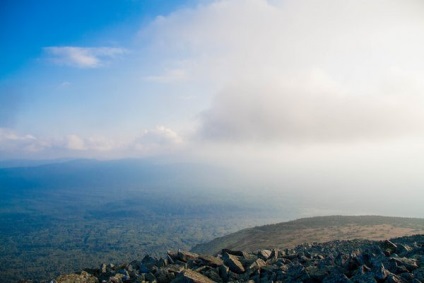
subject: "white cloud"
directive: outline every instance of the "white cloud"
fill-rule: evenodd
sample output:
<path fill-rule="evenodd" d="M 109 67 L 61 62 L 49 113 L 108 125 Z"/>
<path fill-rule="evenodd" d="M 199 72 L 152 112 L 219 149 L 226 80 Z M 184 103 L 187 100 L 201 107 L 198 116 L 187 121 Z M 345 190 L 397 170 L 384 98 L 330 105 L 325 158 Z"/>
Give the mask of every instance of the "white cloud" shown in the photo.
<path fill-rule="evenodd" d="M 86 150 L 87 148 L 83 139 L 76 135 L 70 135 L 66 137 L 66 148 L 67 148 L 71 150 Z"/>
<path fill-rule="evenodd" d="M 20 134 L 10 129 L 6 128 L 0 128 L 0 152 L 13 152 L 17 151 L 26 152 L 38 152 L 43 150 L 49 146 L 47 142 L 40 140 L 34 136 L 29 134 Z"/>
<path fill-rule="evenodd" d="M 39 156 L 62 157 L 70 154 L 74 156 L 87 157 L 101 156 L 104 157 L 116 157 L 140 155 L 141 156 L 173 151 L 177 150 L 179 146 L 183 145 L 183 138 L 171 129 L 163 126 L 159 126 L 150 130 L 146 130 L 140 135 L 131 138 L 127 138 L 94 136 L 85 137 L 77 134 L 71 134 L 61 137 L 39 138 L 31 134 L 20 134 L 11 129 L 5 128 L 0 128 L 0 153 L 9 154 L 13 156 L 30 154 L 34 156 Z"/>
<path fill-rule="evenodd" d="M 83 151 L 91 151 L 106 152 L 111 151 L 118 150 L 124 146 L 122 142 L 118 140 L 109 139 L 105 137 L 82 137 L 76 134 L 72 134 L 67 136 L 63 139 L 59 139 L 56 144 L 70 150 Z"/>
<path fill-rule="evenodd" d="M 308 73 L 304 73 L 299 76 L 283 77 L 278 80 L 270 80 L 266 83 L 241 81 L 225 88 L 217 95 L 211 107 L 200 115 L 201 126 L 198 132 L 203 139 L 221 141 L 253 141 L 294 143 L 315 142 L 342 142 L 374 139 L 378 140 L 408 136 L 421 135 L 424 128 L 423 98 L 412 93 L 395 93 L 391 95 L 384 95 L 380 93 L 363 95 L 358 93 L 353 93 L 339 85 L 323 72 L 315 70 Z"/>
<path fill-rule="evenodd" d="M 49 47 L 43 48 L 50 58 L 50 60 L 56 64 L 82 68 L 95 68 L 103 66 L 110 60 L 114 58 L 119 55 L 126 53 L 126 50 L 122 48 L 102 47 L 81 47 L 66 46 L 62 47 Z"/>
<path fill-rule="evenodd" d="M 183 138 L 179 135 L 173 130 L 163 126 L 158 126 L 154 129 L 150 130 L 146 130 L 137 138 L 132 142 L 132 148 L 138 151 L 146 153 L 159 153 L 164 152 L 175 149 L 177 147 L 183 144 Z"/>
<path fill-rule="evenodd" d="M 193 74 L 192 80 L 204 82 L 205 94 L 210 89 L 221 89 L 215 93 L 210 108 L 200 114 L 199 134 L 202 138 L 217 140 L 247 141 L 251 140 L 293 142 L 305 141 L 320 142 L 393 139 L 421 134 L 423 128 L 420 123 L 424 118 L 420 110 L 424 106 L 422 77 L 423 69 L 419 62 L 424 61 L 424 53 L 420 50 L 424 44 L 424 19 L 421 15 L 424 10 L 424 6 L 420 1 L 410 0 L 401 2 L 393 0 L 384 1 L 330 0 L 317 1 L 299 0 L 283 1 L 245 0 L 212 1 L 192 9 L 181 10 L 165 17 L 158 17 L 149 28 L 140 31 L 140 37 L 151 40 L 152 48 L 161 64 L 184 60 L 187 73 Z"/>

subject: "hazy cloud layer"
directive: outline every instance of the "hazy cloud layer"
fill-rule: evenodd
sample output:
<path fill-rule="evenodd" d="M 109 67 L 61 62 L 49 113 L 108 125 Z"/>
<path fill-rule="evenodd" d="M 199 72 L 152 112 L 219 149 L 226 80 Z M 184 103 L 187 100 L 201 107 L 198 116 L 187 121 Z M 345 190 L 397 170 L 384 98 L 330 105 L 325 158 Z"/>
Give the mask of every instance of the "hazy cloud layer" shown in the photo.
<path fill-rule="evenodd" d="M 163 126 L 158 126 L 154 129 L 150 130 L 146 130 L 138 137 L 131 143 L 131 147 L 138 152 L 148 154 L 165 152 L 170 150 L 174 150 L 183 144 L 183 140 L 181 136 L 171 129 L 167 128 Z"/>
<path fill-rule="evenodd" d="M 187 71 L 198 80 L 209 81 L 208 85 L 221 89 L 214 96 L 210 108 L 199 115 L 199 137 L 207 140 L 307 142 L 331 142 L 394 138 L 420 134 L 424 117 L 420 110 L 424 105 L 422 97 L 424 90 L 422 67 L 418 63 L 424 61 L 424 55 L 420 47 L 424 46 L 424 35 L 420 32 L 424 27 L 424 19 L 420 15 L 424 10 L 423 4 L 418 1 L 375 1 L 369 2 L 349 0 L 297 1 L 232 0 L 228 1 L 216 1 L 159 18 L 147 29 L 140 33 L 142 37 L 149 37 L 158 53 L 173 64 L 177 52 Z"/>
<path fill-rule="evenodd" d="M 140 157 L 168 151 L 184 145 L 182 138 L 176 132 L 169 128 L 163 126 L 159 126 L 154 129 L 149 130 L 145 130 L 140 134 L 132 138 L 124 139 L 117 137 L 105 137 L 101 136 L 91 137 L 85 137 L 75 134 L 71 134 L 64 137 L 58 137 L 40 138 L 30 134 L 21 134 L 7 128 L 0 128 L 0 154 L 19 154 L 23 156 L 29 157 L 54 156 L 65 156 L 70 155 L 75 156 L 98 157 L 104 154 L 110 156 L 120 156 L 124 155 L 140 156 Z"/>
<path fill-rule="evenodd" d="M 64 65 L 73 67 L 84 68 L 95 68 L 103 66 L 112 59 L 119 55 L 125 54 L 126 50 L 122 48 L 100 47 L 81 47 L 66 46 L 62 47 L 47 47 L 43 49 L 47 54 L 52 62 L 59 65 Z"/>
<path fill-rule="evenodd" d="M 225 88 L 214 98 L 211 108 L 200 115 L 201 125 L 198 135 L 207 140 L 232 141 L 251 141 L 296 143 L 313 142 L 342 142 L 360 140 L 394 138 L 405 136 L 421 134 L 423 127 L 424 114 L 422 110 L 424 104 L 421 98 L 409 93 L 397 93 L 392 95 L 351 93 L 348 89 L 343 88 L 324 74 L 316 70 L 310 73 L 304 73 L 301 77 L 295 78 L 283 77 L 279 80 L 270 81 L 266 84 L 245 81 Z"/>
<path fill-rule="evenodd" d="M 11 153 L 19 151 L 27 153 L 37 152 L 42 150 L 49 146 L 46 142 L 38 139 L 30 134 L 20 134 L 13 131 L 7 128 L 0 128 L 0 152 Z"/>

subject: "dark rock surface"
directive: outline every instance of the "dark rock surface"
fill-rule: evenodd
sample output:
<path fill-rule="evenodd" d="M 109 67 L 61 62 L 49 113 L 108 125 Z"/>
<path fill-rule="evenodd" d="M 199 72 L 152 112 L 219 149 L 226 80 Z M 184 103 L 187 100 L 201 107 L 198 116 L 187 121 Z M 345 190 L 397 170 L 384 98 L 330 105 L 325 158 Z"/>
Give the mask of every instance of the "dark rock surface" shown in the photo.
<path fill-rule="evenodd" d="M 224 250 L 218 256 L 202 255 L 184 251 L 168 252 L 167 259 L 157 259 L 146 255 L 142 260 L 121 265 L 103 264 L 97 269 L 87 269 L 77 274 L 62 275 L 52 282 L 62 283 L 91 282 L 107 283 L 176 282 L 195 282 L 199 283 L 222 282 L 322 282 L 330 283 L 349 282 L 407 282 L 424 283 L 424 235 L 417 235 L 382 241 L 352 240 L 348 241 L 336 241 L 320 244 L 303 244 L 293 249 L 277 250 L 262 250 L 252 253 L 238 251 Z"/>

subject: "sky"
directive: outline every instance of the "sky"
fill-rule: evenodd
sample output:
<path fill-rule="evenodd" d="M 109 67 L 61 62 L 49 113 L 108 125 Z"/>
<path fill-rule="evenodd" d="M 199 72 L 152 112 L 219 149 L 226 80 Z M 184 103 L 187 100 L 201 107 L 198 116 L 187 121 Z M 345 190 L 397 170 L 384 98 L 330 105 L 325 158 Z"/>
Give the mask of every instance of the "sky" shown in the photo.
<path fill-rule="evenodd" d="M 133 157 L 159 157 L 175 161 L 190 161 L 219 164 L 240 170 L 255 182 L 273 190 L 283 188 L 305 192 L 322 192 L 320 198 L 327 201 L 334 197 L 350 196 L 354 208 L 353 188 L 365 201 L 380 197 L 387 206 L 410 200 L 411 206 L 398 214 L 424 216 L 417 200 L 424 198 L 422 170 L 424 163 L 424 32 L 424 3 L 419 0 L 320 0 L 180 0 L 66 1 L 4 0 L 0 7 L 0 159 L 30 159 L 85 158 L 110 159 Z"/>

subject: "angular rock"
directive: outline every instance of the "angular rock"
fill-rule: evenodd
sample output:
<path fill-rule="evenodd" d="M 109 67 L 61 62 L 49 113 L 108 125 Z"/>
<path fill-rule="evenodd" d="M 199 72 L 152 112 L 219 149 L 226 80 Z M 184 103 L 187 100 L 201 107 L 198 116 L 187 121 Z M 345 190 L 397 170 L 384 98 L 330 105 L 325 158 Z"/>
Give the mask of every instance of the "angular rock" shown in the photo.
<path fill-rule="evenodd" d="M 232 282 L 243 282 L 242 278 L 239 276 L 241 275 L 230 271 L 229 274 L 229 280 L 227 281 Z"/>
<path fill-rule="evenodd" d="M 247 253 L 243 251 L 236 251 L 228 249 L 222 249 L 221 255 L 222 254 L 227 253 L 232 255 L 244 257 L 248 254 Z"/>
<path fill-rule="evenodd" d="M 156 265 L 158 260 L 155 258 L 148 255 L 147 255 L 142 259 L 141 264 L 143 265 L 150 270 Z"/>
<path fill-rule="evenodd" d="M 145 280 L 149 282 L 156 282 L 157 280 L 156 276 L 153 273 L 149 272 L 150 273 L 146 273 L 145 276 Z"/>
<path fill-rule="evenodd" d="M 231 254 L 225 253 L 223 255 L 224 263 L 229 267 L 231 271 L 235 273 L 240 274 L 245 272 L 245 269 L 242 264 L 237 257 Z"/>
<path fill-rule="evenodd" d="M 189 252 L 187 251 L 178 251 L 177 258 L 182 261 L 184 262 L 188 262 L 190 260 L 194 260 L 198 258 L 199 256 L 198 254 Z"/>
<path fill-rule="evenodd" d="M 266 261 L 269 257 L 270 258 L 272 251 L 270 250 L 261 250 L 258 252 L 258 256 L 264 260 Z"/>
<path fill-rule="evenodd" d="M 302 282 L 310 278 L 309 274 L 307 272 L 304 266 L 298 263 L 296 264 L 291 264 L 288 269 L 287 272 L 288 279 L 293 281 Z"/>
<path fill-rule="evenodd" d="M 170 270 L 164 269 L 160 269 L 156 274 L 157 281 L 160 282 L 171 282 L 176 277 L 174 273 L 169 271 Z"/>
<path fill-rule="evenodd" d="M 345 275 L 341 273 L 335 272 L 333 273 L 332 273 L 323 279 L 322 283 L 351 283 L 354 281 L 352 281 Z"/>
<path fill-rule="evenodd" d="M 281 252 L 277 249 L 273 249 L 270 256 L 271 259 L 277 260 L 278 258 L 281 254 Z"/>
<path fill-rule="evenodd" d="M 165 259 L 160 258 L 157 263 L 157 266 L 160 267 L 164 267 L 168 265 L 168 261 L 169 260 Z"/>
<path fill-rule="evenodd" d="M 309 275 L 311 279 L 315 281 L 322 282 L 322 281 L 325 277 L 329 275 L 329 271 L 328 268 L 319 268 L 316 266 L 308 266 L 307 268 L 306 266 L 306 271 Z"/>
<path fill-rule="evenodd" d="M 412 272 L 412 273 L 416 279 L 417 279 L 424 282 L 424 267 L 421 267 L 417 269 Z"/>
<path fill-rule="evenodd" d="M 107 271 L 107 266 L 104 262 L 103 265 L 102 263 L 100 267 L 101 273 L 106 273 Z"/>
<path fill-rule="evenodd" d="M 371 270 L 368 266 L 364 265 L 360 266 L 358 270 L 357 270 L 355 274 L 357 273 L 362 274 L 364 274 L 370 272 Z"/>
<path fill-rule="evenodd" d="M 380 263 L 380 265 L 379 266 L 374 268 L 373 270 L 374 276 L 374 278 L 380 281 L 385 280 L 387 278 L 390 273 L 389 271 L 385 269 L 384 265 Z"/>
<path fill-rule="evenodd" d="M 206 264 L 210 266 L 215 267 L 222 265 L 223 265 L 223 260 L 217 257 L 212 256 L 208 255 L 199 255 L 199 257 L 198 258 L 204 262 Z"/>
<path fill-rule="evenodd" d="M 229 267 L 228 267 L 224 265 L 218 267 L 218 273 L 224 282 L 228 281 L 229 277 Z"/>
<path fill-rule="evenodd" d="M 378 282 L 375 278 L 373 273 L 371 272 L 370 272 L 362 274 L 358 273 L 350 279 L 352 281 L 356 283 L 376 283 Z"/>
<path fill-rule="evenodd" d="M 407 281 L 410 282 L 414 279 L 414 275 L 411 273 L 400 273 L 402 274 L 398 274 L 398 276 Z"/>
<path fill-rule="evenodd" d="M 381 243 L 381 246 L 384 251 L 386 251 L 390 254 L 394 253 L 397 249 L 398 248 L 396 244 L 395 245 L 392 241 L 388 240 L 385 240 L 385 241 Z"/>
<path fill-rule="evenodd" d="M 170 272 L 179 273 L 183 270 L 184 270 L 184 267 L 180 265 L 175 264 L 172 264 L 168 265 L 165 269 Z"/>
<path fill-rule="evenodd" d="M 397 246 L 396 253 L 402 255 L 412 250 L 412 248 L 407 245 L 403 244 L 400 244 Z"/>
<path fill-rule="evenodd" d="M 202 274 L 208 277 L 210 279 L 215 282 L 224 282 L 222 278 L 220 276 L 217 270 L 212 269 L 207 271 L 206 271 Z"/>
<path fill-rule="evenodd" d="M 263 267 L 266 266 L 266 262 L 260 258 L 255 261 L 249 266 L 249 270 L 250 270 L 254 271 Z"/>
<path fill-rule="evenodd" d="M 387 278 L 385 282 L 390 283 L 405 283 L 410 282 L 396 275 L 392 274 L 390 274 Z"/>
<path fill-rule="evenodd" d="M 176 277 L 172 282 L 173 283 L 214 283 L 214 281 L 203 275 L 195 271 L 188 269 L 186 270 L 185 270 Z"/>
<path fill-rule="evenodd" d="M 414 270 L 418 268 L 417 262 L 415 259 L 411 259 L 403 257 L 402 258 L 398 257 L 392 257 L 391 260 L 395 262 L 398 266 L 402 266 L 406 267 L 407 270 L 410 271 Z"/>
<path fill-rule="evenodd" d="M 124 276 L 123 274 L 115 274 L 115 275 L 109 278 L 108 283 L 121 283 L 124 281 L 122 280 Z M 76 281 L 75 283 L 77 283 Z"/>

